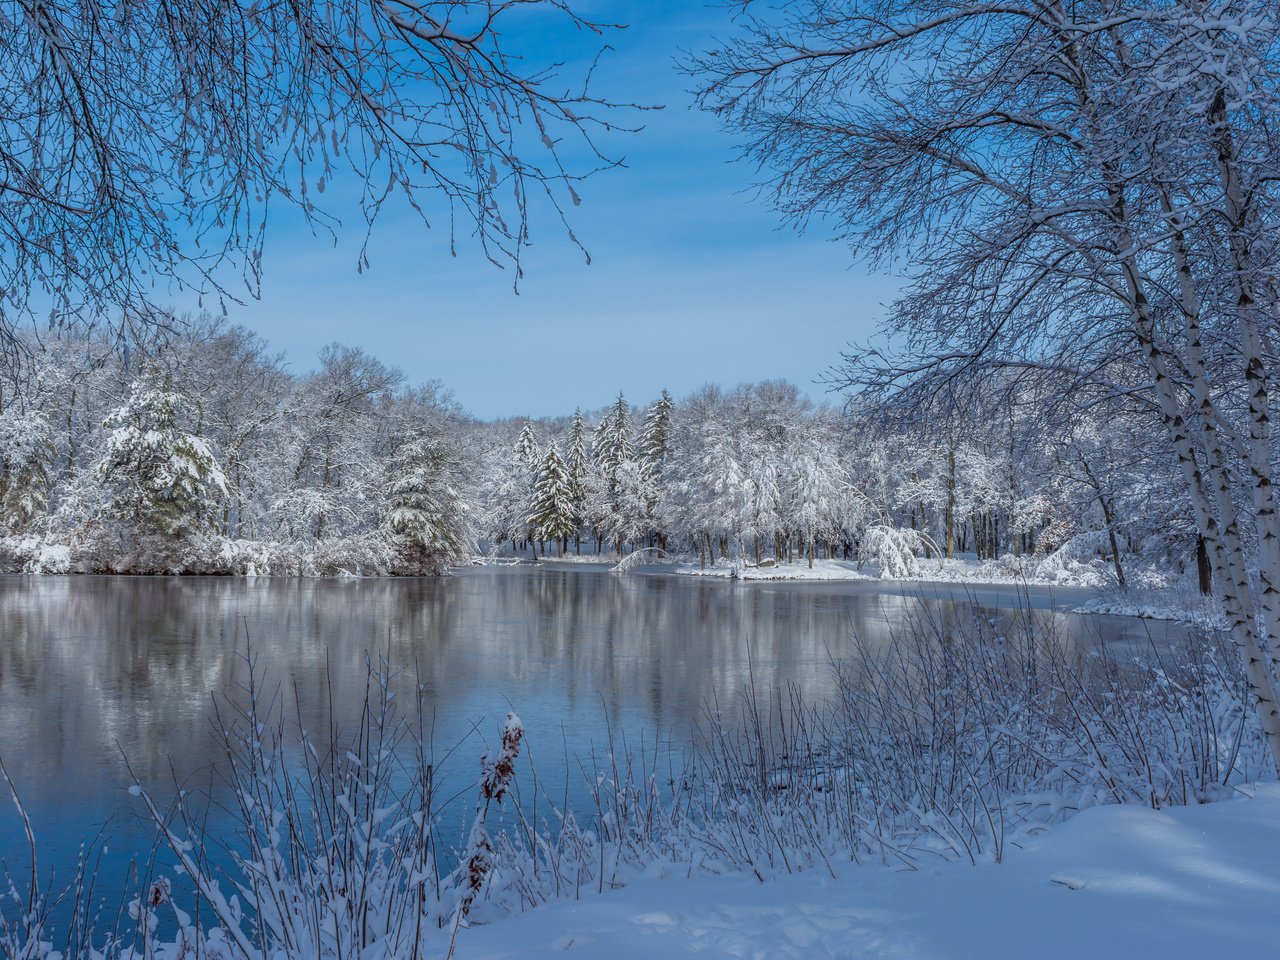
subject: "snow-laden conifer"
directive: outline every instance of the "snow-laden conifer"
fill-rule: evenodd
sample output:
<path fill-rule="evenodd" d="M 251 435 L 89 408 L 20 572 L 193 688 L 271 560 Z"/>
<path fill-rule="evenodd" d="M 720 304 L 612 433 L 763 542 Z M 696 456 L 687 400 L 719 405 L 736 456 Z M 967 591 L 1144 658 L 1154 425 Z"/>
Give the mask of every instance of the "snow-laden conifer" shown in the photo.
<path fill-rule="evenodd" d="M 557 554 L 562 557 L 567 540 L 577 531 L 576 511 L 573 495 L 573 486 L 569 473 L 554 442 L 548 449 L 541 465 L 534 493 L 532 508 L 527 521 L 535 539 L 542 541 L 554 541 L 557 545 Z"/>
<path fill-rule="evenodd" d="M 587 454 L 585 434 L 585 423 L 580 409 L 576 409 L 571 425 L 568 450 L 565 462 L 571 486 L 571 497 L 574 509 L 575 543 L 580 553 L 580 542 L 581 528 L 586 516 L 587 484 L 590 463 Z"/>
<path fill-rule="evenodd" d="M 537 435 L 534 427 L 531 421 L 526 420 L 523 425 L 514 447 L 514 451 L 518 459 L 530 470 L 536 470 L 541 460 Z"/>
<path fill-rule="evenodd" d="M 459 558 L 468 546 L 470 539 L 466 524 L 469 510 L 450 480 L 446 452 L 428 437 L 419 434 L 409 438 L 401 445 L 392 461 L 392 478 L 388 491 L 390 507 L 385 524 L 396 542 L 402 565 L 399 572 L 415 575 L 440 572 L 448 561 Z"/>
<path fill-rule="evenodd" d="M 103 482 L 109 486 L 114 517 L 130 526 L 136 534 L 156 533 L 172 538 L 186 536 L 209 524 L 220 510 L 220 499 L 227 493 L 227 482 L 207 441 L 181 428 L 178 421 L 183 399 L 172 388 L 145 376 L 131 384 L 127 398 L 104 419 L 103 426 L 108 431 L 98 470 Z"/>
<path fill-rule="evenodd" d="M 635 454 L 631 428 L 629 405 L 620 392 L 609 412 L 601 421 L 595 433 L 592 452 L 594 460 L 608 480 L 611 488 L 614 484 L 617 470 L 623 462 L 633 459 Z"/>
<path fill-rule="evenodd" d="M 37 412 L 23 414 L 10 410 L 0 416 L 0 525 L 15 531 L 22 531 L 45 513 L 48 503 L 49 473 L 54 452 L 46 419 Z"/>
<path fill-rule="evenodd" d="M 670 439 L 671 418 L 674 402 L 668 391 L 664 389 L 659 399 L 652 404 L 646 412 L 638 442 L 640 461 L 644 470 L 652 477 L 657 476 L 667 455 Z"/>

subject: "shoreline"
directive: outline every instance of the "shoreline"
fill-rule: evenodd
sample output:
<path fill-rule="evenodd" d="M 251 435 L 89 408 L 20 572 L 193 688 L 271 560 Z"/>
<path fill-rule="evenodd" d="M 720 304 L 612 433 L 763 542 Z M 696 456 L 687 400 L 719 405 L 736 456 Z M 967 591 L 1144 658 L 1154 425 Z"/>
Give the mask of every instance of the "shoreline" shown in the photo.
<path fill-rule="evenodd" d="M 916 578 L 881 578 L 870 563 L 859 570 L 855 561 L 815 560 L 812 570 L 805 561 L 757 566 L 723 562 L 702 569 L 693 558 L 682 557 L 670 562 L 643 562 L 619 572 L 617 555 L 581 555 L 561 557 L 472 557 L 450 564 L 439 573 L 404 575 L 341 569 L 333 572 L 202 570 L 151 571 L 1 570 L 2 577 L 100 577 L 273 580 L 389 581 L 454 576 L 489 568 L 531 568 L 626 573 L 649 577 L 685 578 L 730 583 L 785 585 L 845 585 L 898 595 L 941 589 L 953 597 L 972 591 L 1016 591 L 1057 593 L 1068 598 L 1053 608 L 1083 616 L 1112 616 L 1185 624 L 1211 630 L 1221 629 L 1225 623 L 1210 601 L 1183 592 L 1135 587 L 1123 592 L 1100 584 L 998 575 L 991 567 L 994 561 L 978 567 L 972 560 L 955 561 L 940 570 L 931 560 Z"/>

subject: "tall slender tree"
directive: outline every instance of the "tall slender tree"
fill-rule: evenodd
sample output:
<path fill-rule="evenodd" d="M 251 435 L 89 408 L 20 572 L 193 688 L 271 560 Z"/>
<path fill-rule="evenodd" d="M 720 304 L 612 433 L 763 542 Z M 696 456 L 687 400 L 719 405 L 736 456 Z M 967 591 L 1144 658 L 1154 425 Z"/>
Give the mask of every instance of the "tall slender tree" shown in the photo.
<path fill-rule="evenodd" d="M 549 447 L 540 467 L 528 523 L 535 539 L 542 541 L 554 541 L 557 546 L 557 555 L 563 557 L 569 536 L 573 536 L 577 528 L 573 498 L 573 487 L 569 472 L 554 442 Z"/>
<path fill-rule="evenodd" d="M 575 551 L 580 554 L 581 550 L 581 531 L 586 515 L 587 487 L 589 461 L 586 446 L 584 419 L 579 408 L 575 410 L 571 425 L 566 467 L 571 485 L 571 499 L 574 510 L 574 531 Z"/>

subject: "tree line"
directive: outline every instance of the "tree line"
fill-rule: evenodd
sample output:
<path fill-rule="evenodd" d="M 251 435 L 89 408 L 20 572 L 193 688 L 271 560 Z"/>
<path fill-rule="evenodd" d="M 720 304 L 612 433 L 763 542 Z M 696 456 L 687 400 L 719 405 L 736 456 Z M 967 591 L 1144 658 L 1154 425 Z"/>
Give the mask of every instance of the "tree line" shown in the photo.
<path fill-rule="evenodd" d="M 987 402 L 913 421 L 857 395 L 840 404 L 816 404 L 791 383 L 772 381 L 726 388 L 708 385 L 677 401 L 667 392 L 636 408 L 621 394 L 604 409 L 557 418 L 479 421 L 462 411 L 441 384 L 409 385 L 401 373 L 358 349 L 330 345 L 313 372 L 295 375 L 258 335 L 204 316 L 159 335 L 148 326 L 131 336 L 66 333 L 27 344 L 19 359 L 6 364 L 0 395 L 0 521 L 5 567 L 14 570 L 323 574 L 431 574 L 474 555 L 619 556 L 645 547 L 698 560 L 701 565 L 851 560 L 887 576 L 919 576 L 929 561 L 962 556 L 998 564 L 1006 573 L 1069 581 L 1156 579 L 1193 565 L 1197 535 L 1179 491 L 1168 446 L 1123 404 L 1067 421 L 1049 420 L 1051 398 L 1007 384 Z"/>

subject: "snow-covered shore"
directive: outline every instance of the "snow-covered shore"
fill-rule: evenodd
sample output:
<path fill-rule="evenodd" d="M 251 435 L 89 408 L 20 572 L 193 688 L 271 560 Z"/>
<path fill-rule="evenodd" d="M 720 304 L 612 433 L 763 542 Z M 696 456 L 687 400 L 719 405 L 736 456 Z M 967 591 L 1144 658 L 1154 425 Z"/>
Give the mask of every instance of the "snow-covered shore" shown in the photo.
<path fill-rule="evenodd" d="M 1036 576 L 997 561 L 980 562 L 970 558 L 920 561 L 916 573 L 908 577 L 883 576 L 879 566 L 873 563 L 860 564 L 850 560 L 816 559 L 811 568 L 806 560 L 778 563 L 767 561 L 761 565 L 724 560 L 705 567 L 685 557 L 664 569 L 673 575 L 744 581 L 837 581 L 882 582 L 888 584 L 947 584 L 958 586 L 1066 587 L 1097 589 L 1102 579 L 1089 576 Z M 646 567 L 645 572 L 654 573 L 657 569 Z M 1079 612 L 1096 612 L 1090 608 Z"/>
<path fill-rule="evenodd" d="M 1229 625 L 1217 602 L 1207 597 L 1192 596 L 1176 591 L 1149 591 L 1135 590 L 1095 599 L 1074 610 L 1077 613 L 1134 617 L 1142 619 L 1176 621 L 1191 624 L 1206 630 L 1227 630 Z"/>
<path fill-rule="evenodd" d="M 1034 563 L 1016 563 L 1012 557 L 982 562 L 970 556 L 951 559 L 917 559 L 910 577 L 887 576 L 878 563 L 830 559 L 815 559 L 812 566 L 804 559 L 788 562 L 764 561 L 759 567 L 749 562 L 723 560 L 705 566 L 684 557 L 671 568 L 674 574 L 726 579 L 757 580 L 882 580 L 897 582 L 938 582 L 964 584 L 1072 586 L 1097 587 L 1105 583 L 1105 572 L 1100 572 L 1095 565 L 1078 564 L 1068 568 L 1056 567 L 1051 571 L 1040 570 Z"/>
<path fill-rule="evenodd" d="M 670 571 L 676 575 L 695 576 L 723 579 L 754 580 L 822 581 L 843 580 L 876 580 L 875 576 L 860 570 L 853 561 L 823 560 L 814 560 L 812 568 L 804 561 L 756 566 L 724 563 L 702 567 L 696 563 L 683 562 L 675 565 Z"/>
<path fill-rule="evenodd" d="M 659 867 L 623 888 L 551 904 L 500 922 L 464 931 L 457 955 L 465 960 L 508 960 L 563 956 L 609 960 L 694 957 L 825 958 L 911 957 L 938 960 L 1064 960 L 1156 957 L 1171 960 L 1274 955 L 1280 940 L 1279 881 L 1274 866 L 1280 859 L 1280 784 L 1263 784 L 1225 802 L 1155 811 L 1131 804 L 1091 808 L 1008 854 L 1004 864 L 943 863 L 908 872 L 875 865 L 833 864 L 835 878 L 822 870 L 760 882 L 749 876 L 663 876 Z"/>

